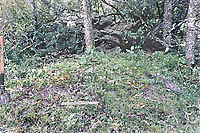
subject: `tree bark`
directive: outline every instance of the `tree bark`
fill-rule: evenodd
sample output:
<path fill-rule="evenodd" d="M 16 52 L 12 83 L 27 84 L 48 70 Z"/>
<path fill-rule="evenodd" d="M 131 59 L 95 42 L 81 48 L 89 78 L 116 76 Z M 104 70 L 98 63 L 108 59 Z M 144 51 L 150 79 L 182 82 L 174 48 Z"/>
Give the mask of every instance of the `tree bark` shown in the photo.
<path fill-rule="evenodd" d="M 171 45 L 171 41 L 172 37 L 171 35 L 172 21 L 172 0 L 165 0 L 164 7 L 163 23 L 163 39 L 165 44 L 163 45 L 166 46 L 166 51 L 164 52 L 167 52 L 169 48 L 169 45 Z"/>
<path fill-rule="evenodd" d="M 82 0 L 83 12 L 84 23 L 85 33 L 86 50 L 87 51 L 88 51 L 93 48 L 94 44 L 94 37 L 92 23 L 90 8 L 90 0 Z"/>
<path fill-rule="evenodd" d="M 192 67 L 194 63 L 194 50 L 195 46 L 196 34 L 195 22 L 197 19 L 197 10 L 198 0 L 190 0 L 188 12 L 187 19 L 187 26 L 186 41 L 186 59 L 187 59 L 189 63 L 189 67 Z"/>

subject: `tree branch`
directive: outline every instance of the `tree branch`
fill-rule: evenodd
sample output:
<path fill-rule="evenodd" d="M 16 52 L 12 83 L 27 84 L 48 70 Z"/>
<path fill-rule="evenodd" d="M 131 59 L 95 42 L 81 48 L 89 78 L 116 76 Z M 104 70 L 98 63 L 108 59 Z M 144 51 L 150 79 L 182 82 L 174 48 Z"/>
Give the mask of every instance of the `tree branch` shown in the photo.
<path fill-rule="evenodd" d="M 113 5 L 108 3 L 106 0 L 102 0 L 102 2 L 116 10 L 120 15 L 122 18 L 123 19 L 124 19 L 124 15 L 120 12 L 120 10 Z"/>

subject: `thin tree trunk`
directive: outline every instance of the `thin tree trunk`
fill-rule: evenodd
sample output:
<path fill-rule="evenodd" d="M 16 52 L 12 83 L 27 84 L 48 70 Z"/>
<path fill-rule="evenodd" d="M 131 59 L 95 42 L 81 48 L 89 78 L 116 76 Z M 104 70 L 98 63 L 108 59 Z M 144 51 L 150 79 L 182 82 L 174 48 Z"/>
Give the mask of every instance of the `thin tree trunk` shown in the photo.
<path fill-rule="evenodd" d="M 192 67 L 194 63 L 194 50 L 195 46 L 196 34 L 195 22 L 197 19 L 197 10 L 198 0 L 190 0 L 188 12 L 187 19 L 187 27 L 186 42 L 186 59 L 187 59 L 189 63 L 189 67 Z"/>
<path fill-rule="evenodd" d="M 84 25 L 85 31 L 85 37 L 86 47 L 86 51 L 91 50 L 89 49 L 93 48 L 94 44 L 94 38 L 93 31 L 92 22 L 90 8 L 90 0 L 82 0 L 83 10 Z"/>
<path fill-rule="evenodd" d="M 166 46 L 166 51 L 165 51 L 166 53 L 169 49 L 169 45 L 171 45 L 171 41 L 172 37 L 171 36 L 172 20 L 172 0 L 165 0 L 164 7 L 164 12 L 163 19 L 164 17 L 163 22 L 163 39 L 165 44 L 163 45 Z"/>

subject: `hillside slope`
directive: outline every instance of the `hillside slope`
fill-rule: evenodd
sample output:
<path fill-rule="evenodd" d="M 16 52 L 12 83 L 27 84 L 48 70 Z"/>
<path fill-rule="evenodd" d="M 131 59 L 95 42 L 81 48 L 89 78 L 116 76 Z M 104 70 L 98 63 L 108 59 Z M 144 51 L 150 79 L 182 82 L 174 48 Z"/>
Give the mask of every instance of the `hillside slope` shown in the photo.
<path fill-rule="evenodd" d="M 100 53 L 95 52 L 91 55 L 84 55 L 48 62 L 39 63 L 33 59 L 18 65 L 10 63 L 6 66 L 7 74 L 6 84 L 11 92 L 12 100 L 8 105 L 2 105 L 0 108 L 0 132 L 12 131 L 19 132 L 23 131 L 30 132 L 103 132 L 136 132 L 140 131 L 159 132 L 175 132 L 179 131 L 192 132 L 196 132 L 200 130 L 200 99 L 199 68 L 197 68 L 192 75 L 186 65 L 185 58 L 171 55 L 165 55 L 161 52 L 157 52 L 153 54 L 149 54 L 142 51 L 137 52 L 129 51 L 128 55 L 123 53 L 116 55 Z"/>

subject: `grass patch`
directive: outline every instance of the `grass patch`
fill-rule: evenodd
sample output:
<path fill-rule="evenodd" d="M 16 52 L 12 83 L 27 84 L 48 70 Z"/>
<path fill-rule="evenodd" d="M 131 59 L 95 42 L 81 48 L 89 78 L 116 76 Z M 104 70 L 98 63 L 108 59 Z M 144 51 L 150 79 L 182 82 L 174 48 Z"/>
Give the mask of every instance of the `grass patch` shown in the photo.
<path fill-rule="evenodd" d="M 191 75 L 183 57 L 168 55 L 158 52 L 150 54 L 141 51 L 137 53 L 124 53 L 117 55 L 98 53 L 94 52 L 93 55 L 85 55 L 54 61 L 47 62 L 43 61 L 39 66 L 33 64 L 39 64 L 34 58 L 26 63 L 18 65 L 10 63 L 6 66 L 7 74 L 6 84 L 11 92 L 12 100 L 8 105 L 2 105 L 0 108 L 0 128 L 2 132 L 10 131 L 56 132 L 137 132 L 141 131 L 146 132 L 195 132 L 199 131 L 200 118 L 199 99 L 200 95 L 199 84 L 199 67 L 195 73 Z M 174 90 L 164 82 L 174 83 L 178 88 L 178 90 Z M 83 104 L 90 102 L 95 102 L 99 104 Z M 160 80 L 162 76 L 167 80 Z M 77 104 L 82 101 L 81 105 Z M 70 103 L 66 105 L 62 103 Z M 72 103 L 76 103 L 74 106 Z"/>

